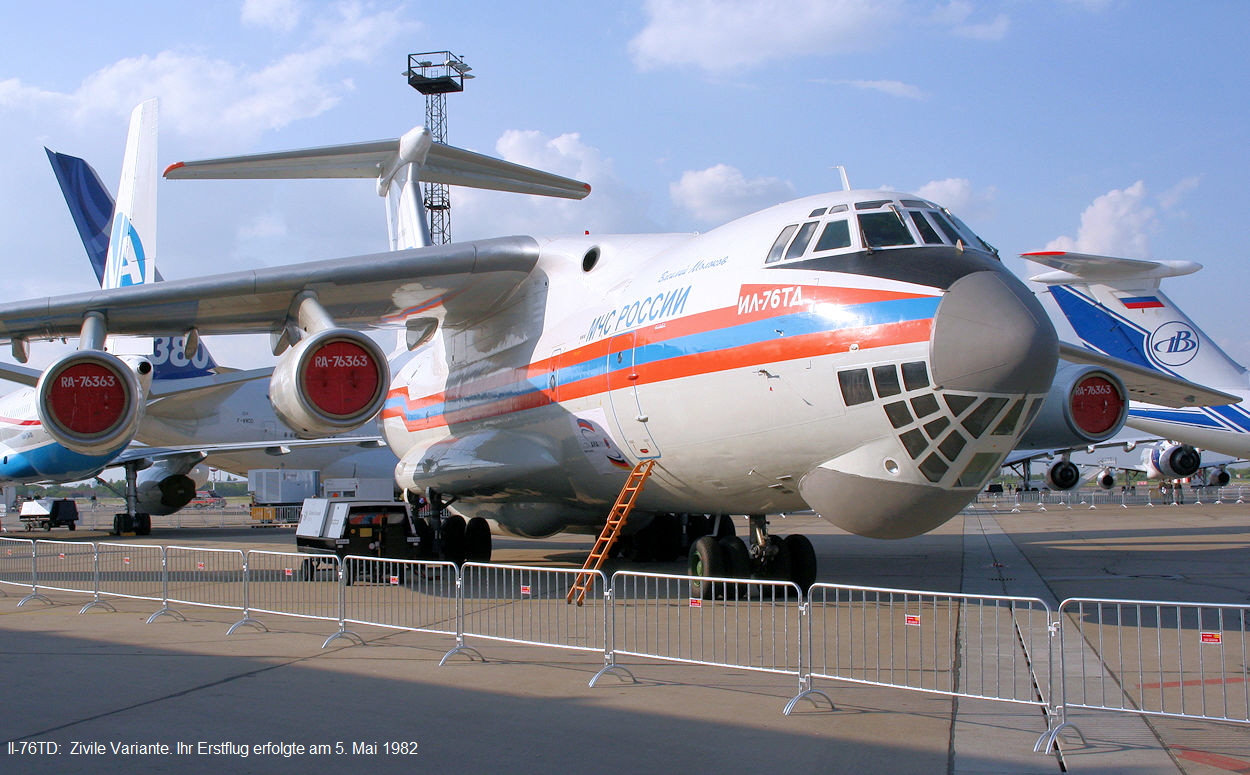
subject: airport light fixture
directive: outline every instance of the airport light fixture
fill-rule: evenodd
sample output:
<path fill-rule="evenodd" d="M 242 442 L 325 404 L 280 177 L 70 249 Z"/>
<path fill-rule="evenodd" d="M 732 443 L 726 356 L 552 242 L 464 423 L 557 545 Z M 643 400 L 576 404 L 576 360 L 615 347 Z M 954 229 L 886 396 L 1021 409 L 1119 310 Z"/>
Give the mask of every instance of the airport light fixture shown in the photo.
<path fill-rule="evenodd" d="M 448 51 L 409 54 L 408 66 L 404 74 L 410 86 L 426 96 L 426 126 L 435 142 L 447 144 L 446 95 L 463 91 L 465 80 L 475 78 L 468 72 L 473 69 L 464 62 L 463 58 Z M 424 206 L 429 215 L 431 240 L 433 244 L 444 244 L 450 242 L 450 194 L 447 184 L 423 183 Z"/>

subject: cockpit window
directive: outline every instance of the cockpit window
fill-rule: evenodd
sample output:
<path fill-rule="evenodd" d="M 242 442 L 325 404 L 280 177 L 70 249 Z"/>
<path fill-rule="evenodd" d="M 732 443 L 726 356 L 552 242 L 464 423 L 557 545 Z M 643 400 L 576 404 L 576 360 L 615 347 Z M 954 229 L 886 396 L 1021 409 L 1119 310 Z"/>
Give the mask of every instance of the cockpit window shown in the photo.
<path fill-rule="evenodd" d="M 792 224 L 783 228 L 773 244 L 766 259 L 766 263 L 773 263 L 781 259 L 787 243 L 790 237 L 797 228 L 799 224 Z"/>
<path fill-rule="evenodd" d="M 849 224 L 845 219 L 828 222 L 822 232 L 815 247 L 815 252 L 851 247 Z"/>
<path fill-rule="evenodd" d="M 809 213 L 809 218 L 813 218 L 818 217 L 825 214 L 827 208 L 818 208 Z"/>
<path fill-rule="evenodd" d="M 917 211 L 908 211 L 923 240 L 927 244 L 942 244 L 942 240 L 933 227 L 929 223 L 925 217 L 924 213 Z"/>
<path fill-rule="evenodd" d="M 818 224 L 816 221 L 811 221 L 802 225 L 786 253 L 785 258 L 790 259 L 802 256 L 806 249 Z"/>
<path fill-rule="evenodd" d="M 997 255 L 997 251 L 982 239 L 957 217 L 948 212 L 946 213 L 961 233 L 966 235 L 965 243 L 975 248 Z"/>
<path fill-rule="evenodd" d="M 897 213 L 892 211 L 873 213 L 858 214 L 859 225 L 864 239 L 865 247 L 873 248 L 908 245 L 915 244 L 914 238 Z"/>
<path fill-rule="evenodd" d="M 858 210 L 864 210 L 877 209 L 893 203 L 892 201 L 887 199 L 888 200 L 880 200 L 864 201 L 855 203 L 855 208 Z"/>
<path fill-rule="evenodd" d="M 952 245 L 963 239 L 959 233 L 942 212 L 934 211 L 931 215 L 939 228 L 947 238 Z"/>

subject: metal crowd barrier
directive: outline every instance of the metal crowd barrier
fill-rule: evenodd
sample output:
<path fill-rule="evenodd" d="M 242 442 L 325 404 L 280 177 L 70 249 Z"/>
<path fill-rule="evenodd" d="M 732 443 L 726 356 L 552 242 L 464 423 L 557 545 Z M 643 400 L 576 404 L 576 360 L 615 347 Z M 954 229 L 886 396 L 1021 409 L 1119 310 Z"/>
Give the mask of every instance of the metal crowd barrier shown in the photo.
<path fill-rule="evenodd" d="M 459 631 L 459 575 L 455 563 L 384 559 L 349 556 L 344 559 L 345 565 L 344 615 L 346 622 L 402 630 L 456 636 Z M 327 563 L 312 560 L 309 566 L 314 577 L 329 580 Z"/>
<path fill-rule="evenodd" d="M 1061 668 L 1059 672 L 1061 705 L 1055 707 L 1057 724 L 1038 741 L 1037 749 L 1050 751 L 1059 735 L 1075 726 L 1067 718 L 1067 710 L 1074 708 L 1229 722 L 1250 723 L 1250 647 L 1250 606 L 1212 604 L 1073 598 L 1064 601 L 1059 608 Z"/>
<path fill-rule="evenodd" d="M 810 677 L 1045 707 L 1052 693 L 1049 684 L 1052 661 L 1050 608 L 1036 598 L 999 597 L 825 584 L 815 584 L 808 595 L 809 665 Z"/>
<path fill-rule="evenodd" d="M 666 661 L 732 668 L 793 676 L 799 684 L 799 692 L 783 710 L 788 715 L 798 699 L 826 695 L 812 691 L 803 661 L 804 631 L 802 620 L 805 609 L 799 588 L 791 582 L 710 578 L 621 571 L 612 576 L 611 617 L 612 646 L 605 671 L 612 669 L 618 654 Z M 710 584 L 713 595 L 705 595 L 703 586 Z"/>
<path fill-rule="evenodd" d="M 0 595 L 8 597 L 6 589 L 16 587 L 27 588 L 33 593 L 35 588 L 34 573 L 34 540 L 0 537 Z"/>
<path fill-rule="evenodd" d="M 465 638 L 603 653 L 604 666 L 589 683 L 610 672 L 633 681 L 633 674 L 616 660 L 622 656 L 784 675 L 798 681 L 799 691 L 782 710 L 787 715 L 800 699 L 833 701 L 811 685 L 814 678 L 1037 706 L 1047 712 L 1047 727 L 1035 749 L 1051 751 L 1061 733 L 1081 731 L 1066 717 L 1070 708 L 1250 724 L 1250 606 L 1074 598 L 1065 601 L 1054 615 L 1042 600 L 824 584 L 813 585 L 806 597 L 790 582 L 691 577 L 621 571 L 610 577 L 595 571 L 582 607 L 564 601 L 580 569 L 386 560 L 375 558 L 116 543 L 87 543 L 0 538 L 0 589 L 29 591 L 18 606 L 37 598 L 52 603 L 40 590 L 93 595 L 82 613 L 112 597 L 154 600 L 163 606 L 147 620 L 166 614 L 182 619 L 173 604 L 240 610 L 244 616 L 227 634 L 246 624 L 268 631 L 252 614 L 271 614 L 334 622 L 338 629 L 322 646 L 344 637 L 363 644 L 348 623 L 454 636 L 457 644 L 439 664 L 456 654 L 483 657 Z"/>
<path fill-rule="evenodd" d="M 456 654 L 471 652 L 481 658 L 481 653 L 466 644 L 466 636 L 489 640 L 603 653 L 607 659 L 609 641 L 606 591 L 608 587 L 606 577 L 599 571 L 585 571 L 591 576 L 584 605 L 569 605 L 566 600 L 569 589 L 582 571 L 574 568 L 547 568 L 476 563 L 465 563 L 461 569 L 459 589 L 459 631 L 456 645 L 443 659 L 443 663 Z"/>

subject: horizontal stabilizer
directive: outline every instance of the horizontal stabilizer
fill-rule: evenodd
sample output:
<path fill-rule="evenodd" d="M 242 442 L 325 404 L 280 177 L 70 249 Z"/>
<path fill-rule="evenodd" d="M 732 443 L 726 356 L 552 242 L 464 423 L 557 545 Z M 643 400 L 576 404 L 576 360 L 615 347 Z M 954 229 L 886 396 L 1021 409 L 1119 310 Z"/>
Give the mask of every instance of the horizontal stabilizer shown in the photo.
<path fill-rule="evenodd" d="M 1172 407 L 1226 405 L 1240 402 L 1242 398 L 1151 369 L 1072 344 L 1060 342 L 1060 357 L 1067 361 L 1098 366 L 1112 371 L 1121 378 L 1129 392 L 1131 400 L 1157 405 Z"/>
<path fill-rule="evenodd" d="M 585 183 L 444 144 L 429 142 L 427 131 L 419 127 L 401 138 L 298 150 L 175 163 L 165 170 L 167 179 L 285 179 L 322 178 L 385 178 L 406 162 L 420 163 L 420 181 L 518 193 L 580 199 L 590 194 L 590 186 Z"/>
<path fill-rule="evenodd" d="M 1050 285 L 1092 283 L 1099 283 L 1114 288 L 1140 288 L 1157 287 L 1162 279 L 1190 274 L 1202 268 L 1201 264 L 1189 261 L 1161 261 L 1128 259 L 1060 251 L 1038 251 L 1021 254 L 1024 258 L 1058 270 L 1031 277 L 1031 281 Z"/>

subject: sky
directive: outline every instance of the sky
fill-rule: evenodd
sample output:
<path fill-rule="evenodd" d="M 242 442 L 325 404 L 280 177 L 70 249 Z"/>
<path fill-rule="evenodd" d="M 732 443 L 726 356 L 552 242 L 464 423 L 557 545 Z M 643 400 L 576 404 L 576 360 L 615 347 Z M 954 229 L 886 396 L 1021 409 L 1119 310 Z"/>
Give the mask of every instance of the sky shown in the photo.
<path fill-rule="evenodd" d="M 1199 261 L 1206 268 L 1163 288 L 1238 361 L 1250 364 L 1250 331 L 1243 316 L 1250 265 L 1227 220 L 1250 207 L 1245 129 L 1250 111 L 1250 61 L 1244 52 L 1250 2 L 1223 0 L 1180 5 L 1162 0 L 613 0 L 474 2 L 256 0 L 104 3 L 0 1 L 5 44 L 0 51 L 0 221 L 8 248 L 1 257 L 9 300 L 88 290 L 96 283 L 42 148 L 85 157 L 115 192 L 130 109 L 147 96 L 161 98 L 159 163 L 397 137 L 424 120 L 425 100 L 402 77 L 409 53 L 448 50 L 462 56 L 476 77 L 447 101 L 449 143 L 590 182 L 594 192 L 577 203 L 454 189 L 451 230 L 456 240 L 518 234 L 697 232 L 787 199 L 838 190 L 841 164 L 855 187 L 909 191 L 946 205 L 1001 251 L 1006 263 L 1022 277 L 1043 270 L 1016 257 L 1023 251 L 1060 248 L 1115 256 Z M 371 181 L 162 181 L 159 185 L 158 263 L 167 279 L 380 251 L 386 248 L 385 215 Z M 265 348 L 234 338 L 213 345 L 219 363 L 258 366 Z"/>

